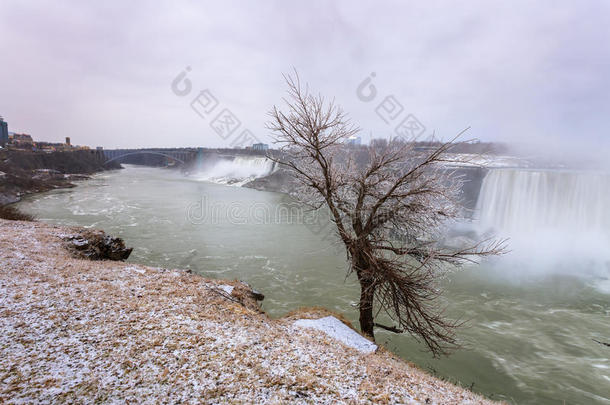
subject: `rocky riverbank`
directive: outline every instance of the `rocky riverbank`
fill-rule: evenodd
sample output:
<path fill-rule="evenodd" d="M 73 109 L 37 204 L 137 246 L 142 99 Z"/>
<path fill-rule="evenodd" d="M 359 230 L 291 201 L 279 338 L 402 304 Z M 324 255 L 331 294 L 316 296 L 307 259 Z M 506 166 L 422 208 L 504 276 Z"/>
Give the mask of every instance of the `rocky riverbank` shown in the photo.
<path fill-rule="evenodd" d="M 0 150 L 0 205 L 10 204 L 19 201 L 23 195 L 59 188 L 73 187 L 72 181 L 84 179 L 89 175 L 100 171 L 121 168 L 120 164 L 116 162 L 105 163 L 102 154 L 97 151 L 88 151 L 84 150 L 56 152 L 51 153 L 11 150 Z"/>
<path fill-rule="evenodd" d="M 319 324 L 298 319 L 328 317 L 324 311 L 298 312 L 282 319 L 272 320 L 259 310 L 253 292 L 241 282 L 210 280 L 183 270 L 153 268 L 130 263 L 77 259 L 65 246 L 82 234 L 82 229 L 59 227 L 39 223 L 0 220 L 0 329 L 0 403 L 58 402 L 235 403 L 492 403 L 466 390 L 434 378 L 402 361 L 381 348 L 371 354 L 371 345 L 352 344 L 361 337 L 349 329 L 333 335 L 330 330 L 345 328 L 344 324 L 326 318 Z"/>

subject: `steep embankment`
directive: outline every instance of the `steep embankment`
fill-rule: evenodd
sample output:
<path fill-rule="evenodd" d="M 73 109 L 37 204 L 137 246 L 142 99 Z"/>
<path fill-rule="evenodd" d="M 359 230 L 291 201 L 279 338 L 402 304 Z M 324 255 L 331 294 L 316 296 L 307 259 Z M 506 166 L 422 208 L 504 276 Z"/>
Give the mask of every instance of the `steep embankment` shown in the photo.
<path fill-rule="evenodd" d="M 243 187 L 250 188 L 262 191 L 279 192 L 288 194 L 296 190 L 297 184 L 295 178 L 286 170 L 280 167 L 279 169 L 269 174 L 252 180 L 243 185 Z"/>
<path fill-rule="evenodd" d="M 160 269 L 119 262 L 79 260 L 72 257 L 64 247 L 66 239 L 82 230 L 35 223 L 0 220 L 0 329 L 0 402 L 30 403 L 34 402 L 227 403 L 432 403 L 440 404 L 492 403 L 468 391 L 436 379 L 410 366 L 383 350 L 366 355 L 341 343 L 322 332 L 295 324 L 295 316 L 273 321 L 257 309 L 250 290 L 239 282 L 218 282 L 179 270 Z"/>
<path fill-rule="evenodd" d="M 100 171 L 120 168 L 120 164 L 113 162 L 105 165 L 103 155 L 96 151 L 87 151 L 83 150 L 47 153 L 26 151 L 0 150 L 0 205 L 10 204 L 19 201 L 20 197 L 25 194 L 44 191 L 56 188 L 71 187 L 70 181 Z"/>

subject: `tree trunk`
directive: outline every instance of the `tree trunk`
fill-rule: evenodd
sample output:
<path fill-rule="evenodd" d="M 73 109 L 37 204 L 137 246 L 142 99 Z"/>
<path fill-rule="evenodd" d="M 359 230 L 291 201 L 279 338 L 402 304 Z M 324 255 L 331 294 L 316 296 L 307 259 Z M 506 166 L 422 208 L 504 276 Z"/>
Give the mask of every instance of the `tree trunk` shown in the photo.
<path fill-rule="evenodd" d="M 359 320 L 361 331 L 365 336 L 375 341 L 374 330 L 374 317 L 373 313 L 374 293 L 374 280 L 371 276 L 370 271 L 370 266 L 368 262 L 367 257 L 363 252 L 368 249 L 364 246 L 350 246 L 349 250 L 351 254 L 351 263 L 352 269 L 356 274 L 360 285 Z"/>
<path fill-rule="evenodd" d="M 360 314 L 359 317 L 359 321 L 362 333 L 373 340 L 375 340 L 374 331 L 373 304 L 374 291 L 371 282 L 367 279 L 360 279 L 361 294 L 360 298 L 359 309 Z"/>

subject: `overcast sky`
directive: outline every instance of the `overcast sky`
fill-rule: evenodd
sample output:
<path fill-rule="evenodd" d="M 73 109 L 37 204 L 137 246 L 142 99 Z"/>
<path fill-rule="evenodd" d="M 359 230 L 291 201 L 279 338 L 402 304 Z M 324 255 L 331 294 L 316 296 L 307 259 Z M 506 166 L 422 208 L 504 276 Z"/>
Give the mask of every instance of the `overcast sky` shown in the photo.
<path fill-rule="evenodd" d="M 295 68 L 311 87 L 342 104 L 362 130 L 362 138 L 391 136 L 397 123 L 411 113 L 425 128 L 425 137 L 432 132 L 445 139 L 470 125 L 469 137 L 493 141 L 523 142 L 528 140 L 559 144 L 592 144 L 610 147 L 610 2 L 606 1 L 469 1 L 369 2 L 343 1 L 167 1 L 36 2 L 3 0 L 0 6 L 0 111 L 12 131 L 31 133 L 37 140 L 58 141 L 69 135 L 75 144 L 112 147 L 229 146 L 245 128 L 263 142 L 271 139 L 264 126 L 270 106 L 281 101 L 285 88 L 281 74 Z M 242 124 L 224 139 L 209 126 L 216 114 L 227 108 Z M 400 115 L 388 124 L 376 114 L 376 107 L 389 95 L 403 107 Z M 190 106 L 204 89 L 219 102 L 208 115 L 199 116 Z M 376 95 L 370 102 L 357 97 L 357 87 L 372 73 Z M 172 90 L 172 82 L 188 66 L 189 93 L 182 80 L 177 88 L 187 94 L 181 96 Z"/>

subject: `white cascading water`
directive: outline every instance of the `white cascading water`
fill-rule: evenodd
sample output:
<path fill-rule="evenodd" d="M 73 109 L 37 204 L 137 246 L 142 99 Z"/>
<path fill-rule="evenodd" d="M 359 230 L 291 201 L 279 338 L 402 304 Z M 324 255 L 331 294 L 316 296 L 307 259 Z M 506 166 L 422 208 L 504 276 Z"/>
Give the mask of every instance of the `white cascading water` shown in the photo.
<path fill-rule="evenodd" d="M 275 163 L 265 157 L 255 156 L 237 156 L 233 159 L 220 160 L 210 167 L 197 174 L 199 180 L 208 181 L 220 184 L 227 184 L 240 186 L 256 178 L 271 174 L 275 169 Z"/>
<path fill-rule="evenodd" d="M 603 273 L 607 275 L 610 271 L 610 175 L 602 173 L 552 170 L 502 169 L 493 169 L 486 175 L 479 195 L 475 217 L 478 228 L 484 232 L 491 230 L 500 237 L 510 237 L 509 244 L 514 256 L 531 261 L 565 269 L 575 262 L 590 264 L 601 265 Z"/>
<path fill-rule="evenodd" d="M 540 171 L 513 169 L 496 169 L 489 172 L 483 183 L 477 205 L 481 225 L 509 232 L 528 232 L 543 228 L 555 228 L 573 231 L 610 230 L 610 176 L 597 173 L 557 171 Z"/>

